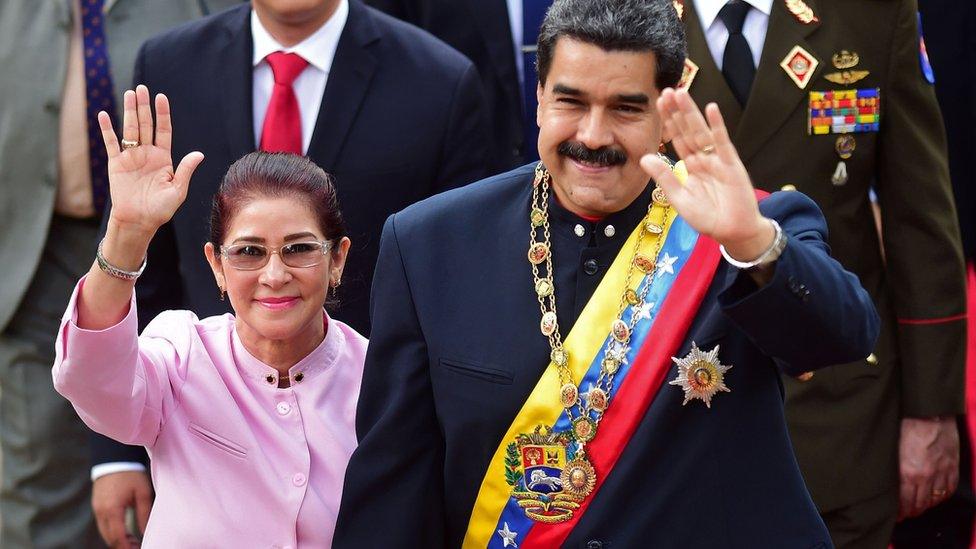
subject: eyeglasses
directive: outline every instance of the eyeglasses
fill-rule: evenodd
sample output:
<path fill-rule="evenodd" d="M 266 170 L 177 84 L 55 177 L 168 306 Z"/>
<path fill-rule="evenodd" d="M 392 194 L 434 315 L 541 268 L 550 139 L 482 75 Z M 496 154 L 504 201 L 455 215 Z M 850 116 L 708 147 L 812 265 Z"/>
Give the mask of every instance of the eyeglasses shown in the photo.
<path fill-rule="evenodd" d="M 255 270 L 263 268 L 268 262 L 272 254 L 278 254 L 282 262 L 287 266 L 294 268 L 303 268 L 310 267 L 320 264 L 331 248 L 331 242 L 327 241 L 293 242 L 274 249 L 262 245 L 249 243 L 228 246 L 221 246 L 220 253 L 231 267 L 238 270 Z"/>

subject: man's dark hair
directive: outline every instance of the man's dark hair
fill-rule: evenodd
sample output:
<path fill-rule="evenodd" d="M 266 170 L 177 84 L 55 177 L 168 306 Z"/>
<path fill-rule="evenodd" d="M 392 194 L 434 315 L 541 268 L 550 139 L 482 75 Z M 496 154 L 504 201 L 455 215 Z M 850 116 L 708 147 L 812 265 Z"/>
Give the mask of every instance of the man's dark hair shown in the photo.
<path fill-rule="evenodd" d="M 607 51 L 619 50 L 637 52 L 653 51 L 656 59 L 656 69 L 655 82 L 658 90 L 675 86 L 680 80 L 686 55 L 686 45 L 683 27 L 671 0 L 555 0 L 546 15 L 541 27 L 538 40 L 537 67 L 540 82 L 544 87 L 556 45 L 559 37 L 567 37 L 597 46 Z"/>

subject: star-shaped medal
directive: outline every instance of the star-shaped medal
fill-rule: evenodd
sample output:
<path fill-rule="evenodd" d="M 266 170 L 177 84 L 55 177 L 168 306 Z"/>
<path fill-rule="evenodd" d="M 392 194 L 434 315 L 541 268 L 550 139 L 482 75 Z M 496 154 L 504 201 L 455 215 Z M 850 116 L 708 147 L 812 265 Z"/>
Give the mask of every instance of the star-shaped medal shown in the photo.
<path fill-rule="evenodd" d="M 678 257 L 674 256 L 670 256 L 666 251 L 664 257 L 659 260 L 657 264 L 657 273 L 659 277 L 666 273 L 669 274 L 674 274 L 674 269 L 673 267 Z"/>
<path fill-rule="evenodd" d="M 732 392 L 724 383 L 724 375 L 732 366 L 721 365 L 718 358 L 719 346 L 707 352 L 701 351 L 693 341 L 691 349 L 687 356 L 683 358 L 671 357 L 678 366 L 678 377 L 668 383 L 683 388 L 685 397 L 682 406 L 694 399 L 702 400 L 709 409 L 711 400 L 718 392 Z"/>
<path fill-rule="evenodd" d="M 518 548 L 517 544 L 515 540 L 517 533 L 510 530 L 507 522 L 504 522 L 503 529 L 497 530 L 498 534 L 502 537 L 503 541 L 503 547 L 508 547 L 510 546 Z"/>

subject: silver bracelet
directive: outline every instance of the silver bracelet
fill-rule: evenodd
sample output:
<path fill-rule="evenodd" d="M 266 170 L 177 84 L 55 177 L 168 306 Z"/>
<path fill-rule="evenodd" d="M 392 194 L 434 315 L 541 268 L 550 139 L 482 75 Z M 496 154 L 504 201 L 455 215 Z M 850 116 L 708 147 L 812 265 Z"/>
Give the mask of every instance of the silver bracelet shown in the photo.
<path fill-rule="evenodd" d="M 104 238 L 98 245 L 96 253 L 96 261 L 100 269 L 107 274 L 115 278 L 128 281 L 134 281 L 142 274 L 147 264 L 147 258 L 144 257 L 142 264 L 137 271 L 128 271 L 118 268 L 107 261 L 103 254 L 103 250 Z"/>
<path fill-rule="evenodd" d="M 773 219 L 768 219 L 775 229 L 775 237 L 771 244 L 759 257 L 752 261 L 746 262 L 739 261 L 731 257 L 727 252 L 724 246 L 720 244 L 720 251 L 724 259 L 730 264 L 740 269 L 747 270 L 755 270 L 772 263 L 777 260 L 785 248 L 787 243 L 787 238 L 777 221 Z"/>

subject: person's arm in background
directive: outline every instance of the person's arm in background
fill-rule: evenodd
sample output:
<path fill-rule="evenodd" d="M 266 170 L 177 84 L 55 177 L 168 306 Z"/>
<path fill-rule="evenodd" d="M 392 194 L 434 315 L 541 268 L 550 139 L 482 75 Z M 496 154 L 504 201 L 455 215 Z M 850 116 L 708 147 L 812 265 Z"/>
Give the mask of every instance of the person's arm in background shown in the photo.
<path fill-rule="evenodd" d="M 897 335 L 901 378 L 902 417 L 899 459 L 901 479 L 900 517 L 914 516 L 947 498 L 955 489 L 958 479 L 959 443 L 955 416 L 964 412 L 963 400 L 966 316 L 964 272 L 959 233 L 947 166 L 945 133 L 934 90 L 920 70 L 916 0 L 903 0 L 896 20 L 888 71 L 889 77 L 879 139 L 877 191 L 881 213 L 887 282 L 898 321 Z"/>

